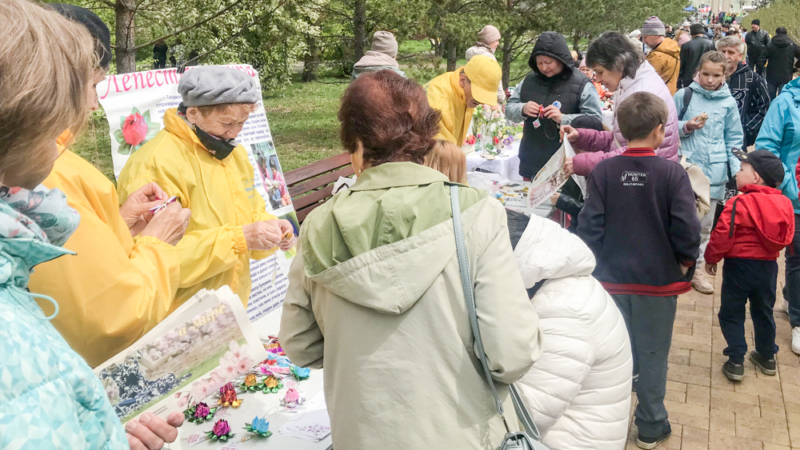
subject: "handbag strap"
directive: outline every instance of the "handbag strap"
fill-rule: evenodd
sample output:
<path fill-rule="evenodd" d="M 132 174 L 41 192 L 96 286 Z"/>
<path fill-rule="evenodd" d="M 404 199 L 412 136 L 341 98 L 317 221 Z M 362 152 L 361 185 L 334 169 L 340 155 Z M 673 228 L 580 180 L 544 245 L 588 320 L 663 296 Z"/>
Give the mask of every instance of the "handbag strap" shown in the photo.
<path fill-rule="evenodd" d="M 484 350 L 477 317 L 473 286 L 469 272 L 469 264 L 460 212 L 460 204 L 458 191 L 459 185 L 450 185 L 451 205 L 456 246 L 461 278 L 469 319 L 482 369 L 483 374 L 492 393 L 498 413 L 501 417 L 508 433 L 510 429 L 504 415 L 504 409 L 497 392 Z M 509 389 L 517 415 L 525 430 L 533 438 L 539 441 L 540 435 L 518 392 L 512 383 Z"/>

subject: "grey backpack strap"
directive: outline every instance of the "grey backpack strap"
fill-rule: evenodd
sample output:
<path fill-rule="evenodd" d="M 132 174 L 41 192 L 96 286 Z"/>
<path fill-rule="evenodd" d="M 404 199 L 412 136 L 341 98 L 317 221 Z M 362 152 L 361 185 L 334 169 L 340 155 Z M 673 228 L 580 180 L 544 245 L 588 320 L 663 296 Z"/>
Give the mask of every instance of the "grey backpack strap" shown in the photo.
<path fill-rule="evenodd" d="M 485 353 L 478 323 L 473 285 L 469 271 L 469 264 L 460 213 L 459 185 L 451 185 L 450 187 L 453 222 L 457 253 L 463 290 L 466 302 L 468 314 L 478 356 L 480 360 L 483 373 L 493 395 L 497 410 L 505 425 L 507 432 L 511 431 L 505 418 L 503 406 L 499 398 L 491 373 Z M 522 403 L 521 397 L 513 385 L 509 385 L 509 390 L 519 419 L 529 436 L 537 440 L 541 439 L 540 435 L 529 413 Z"/>
<path fill-rule="evenodd" d="M 689 87 L 684 88 L 683 105 L 677 120 L 681 121 L 684 120 L 684 117 L 687 111 L 693 95 L 693 90 Z"/>

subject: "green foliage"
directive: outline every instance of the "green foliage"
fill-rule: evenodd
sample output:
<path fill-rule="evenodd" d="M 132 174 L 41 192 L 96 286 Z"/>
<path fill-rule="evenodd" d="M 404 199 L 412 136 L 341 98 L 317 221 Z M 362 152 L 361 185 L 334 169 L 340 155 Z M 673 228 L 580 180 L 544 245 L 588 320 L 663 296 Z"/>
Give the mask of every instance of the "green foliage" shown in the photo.
<path fill-rule="evenodd" d="M 800 40 L 800 2 L 793 0 L 775 0 L 753 13 L 748 14 L 743 20 L 742 25 L 746 30 L 750 30 L 751 21 L 756 18 L 760 20 L 760 26 L 774 36 L 776 28 L 782 26 L 787 28 L 789 36 L 796 41 Z"/>

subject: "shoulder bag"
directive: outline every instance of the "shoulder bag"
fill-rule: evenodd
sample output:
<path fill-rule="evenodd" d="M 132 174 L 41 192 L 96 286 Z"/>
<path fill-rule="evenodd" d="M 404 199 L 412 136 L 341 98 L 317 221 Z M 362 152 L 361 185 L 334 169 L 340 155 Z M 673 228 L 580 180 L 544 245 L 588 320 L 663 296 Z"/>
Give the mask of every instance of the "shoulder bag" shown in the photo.
<path fill-rule="evenodd" d="M 509 385 L 509 391 L 518 417 L 526 432 L 512 432 L 505 418 L 503 405 L 499 398 L 488 364 L 483 346 L 477 318 L 473 287 L 469 271 L 469 264 L 460 213 L 460 206 L 458 190 L 459 185 L 450 185 L 452 212 L 455 238 L 461 278 L 469 319 L 484 377 L 492 393 L 498 413 L 502 419 L 507 432 L 498 450 L 550 450 L 540 442 L 540 434 L 516 389 L 513 385 Z"/>

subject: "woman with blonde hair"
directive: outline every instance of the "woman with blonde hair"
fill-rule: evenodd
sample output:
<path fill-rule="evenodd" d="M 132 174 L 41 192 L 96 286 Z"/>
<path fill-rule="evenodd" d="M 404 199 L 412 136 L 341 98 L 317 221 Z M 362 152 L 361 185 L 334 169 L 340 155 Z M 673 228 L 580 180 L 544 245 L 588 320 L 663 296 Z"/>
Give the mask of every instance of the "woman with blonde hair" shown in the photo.
<path fill-rule="evenodd" d="M 81 357 L 74 352 L 49 322 L 58 312 L 58 305 L 53 298 L 27 291 L 28 278 L 34 266 L 70 253 L 61 246 L 75 230 L 80 219 L 78 212 L 69 207 L 63 192 L 38 186 L 50 172 L 59 154 L 56 140 L 66 128 L 76 133 L 84 126 L 94 95 L 91 79 L 97 65 L 93 42 L 85 28 L 27 0 L 4 0 L 0 5 L 0 16 L 5 19 L 0 31 L 0 137 L 0 311 L 0 438 L 0 448 L 37 449 L 158 449 L 178 436 L 175 427 L 182 423 L 184 417 L 177 413 L 170 416 L 169 423 L 148 413 L 127 423 L 127 435 L 111 407 L 101 383 Z M 43 300 L 47 314 L 37 303 L 36 298 Z"/>
<path fill-rule="evenodd" d="M 437 170 L 447 176 L 451 182 L 462 184 L 467 184 L 467 173 L 466 158 L 464 152 L 454 144 L 448 141 L 437 140 L 433 148 L 424 158 L 424 165 L 433 169 Z"/>

